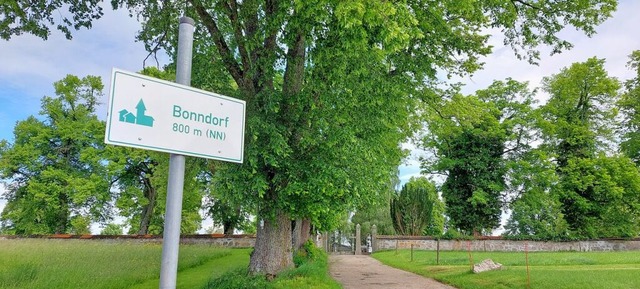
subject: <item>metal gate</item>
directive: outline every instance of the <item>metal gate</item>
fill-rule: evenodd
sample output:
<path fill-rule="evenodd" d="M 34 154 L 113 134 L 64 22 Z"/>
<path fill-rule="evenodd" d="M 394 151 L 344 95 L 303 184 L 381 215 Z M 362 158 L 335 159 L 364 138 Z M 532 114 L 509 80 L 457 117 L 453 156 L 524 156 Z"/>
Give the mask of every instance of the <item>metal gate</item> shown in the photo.
<path fill-rule="evenodd" d="M 339 231 L 336 231 L 329 235 L 329 253 L 334 254 L 355 254 L 355 245 L 356 239 L 354 235 L 350 234 L 345 234 Z"/>

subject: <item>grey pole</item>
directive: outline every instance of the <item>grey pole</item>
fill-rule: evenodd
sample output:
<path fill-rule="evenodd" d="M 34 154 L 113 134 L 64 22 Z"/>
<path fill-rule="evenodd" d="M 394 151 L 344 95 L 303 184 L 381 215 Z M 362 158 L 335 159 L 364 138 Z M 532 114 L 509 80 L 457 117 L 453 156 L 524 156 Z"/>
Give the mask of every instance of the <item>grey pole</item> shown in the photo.
<path fill-rule="evenodd" d="M 182 202 L 184 183 L 185 159 L 184 155 L 171 154 L 170 157 L 165 219 L 163 237 L 162 256 L 159 289 L 172 289 L 176 288 L 179 246 Z M 187 17 L 181 17 L 180 20 L 178 42 L 178 49 L 176 73 L 176 82 L 185 85 L 190 85 L 192 60 L 193 35 L 194 31 L 194 20 Z"/>
<path fill-rule="evenodd" d="M 356 225 L 355 242 L 355 255 L 360 255 L 362 254 L 361 241 L 361 228 L 360 224 L 358 224 Z"/>

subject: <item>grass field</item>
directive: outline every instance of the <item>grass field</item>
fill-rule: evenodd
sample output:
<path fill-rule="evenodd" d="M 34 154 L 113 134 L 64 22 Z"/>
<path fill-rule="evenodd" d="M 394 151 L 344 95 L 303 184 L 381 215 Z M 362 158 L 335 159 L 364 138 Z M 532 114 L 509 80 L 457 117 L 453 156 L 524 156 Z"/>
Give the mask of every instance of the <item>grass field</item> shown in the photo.
<path fill-rule="evenodd" d="M 528 255 L 530 275 L 530 288 L 577 289 L 594 288 L 622 288 L 627 289 L 640 288 L 640 252 L 634 251 L 627 252 L 535 252 Z M 376 253 L 372 256 L 388 265 L 435 279 L 459 288 L 477 289 L 488 288 L 527 288 L 527 271 L 524 253 L 498 252 L 472 252 L 473 259 L 476 264 L 485 259 L 490 259 L 504 265 L 502 270 L 486 272 L 479 274 L 471 273 L 469 256 L 467 252 L 453 251 L 440 251 L 440 263 L 436 266 L 436 251 L 415 251 L 411 262 L 411 250 L 400 250 L 396 255 L 396 251 L 385 251 Z"/>
<path fill-rule="evenodd" d="M 108 242 L 77 240 L 57 240 L 22 239 L 18 240 L 0 240 L 0 288 L 139 288 L 158 288 L 162 244 L 145 244 L 134 242 Z M 250 249 L 224 249 L 211 247 L 207 245 L 180 245 L 177 288 L 203 288 L 211 278 L 229 271 L 247 267 Z"/>

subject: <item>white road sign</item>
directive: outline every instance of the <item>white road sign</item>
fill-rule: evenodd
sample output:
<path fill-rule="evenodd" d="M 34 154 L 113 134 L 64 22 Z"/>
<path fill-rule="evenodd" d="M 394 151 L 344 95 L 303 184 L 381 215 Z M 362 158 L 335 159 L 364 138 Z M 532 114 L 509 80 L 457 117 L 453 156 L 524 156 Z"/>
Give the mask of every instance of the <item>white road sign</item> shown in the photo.
<path fill-rule="evenodd" d="M 242 163 L 243 157 L 245 114 L 245 101 L 134 73 L 113 69 L 112 73 L 105 138 L 105 143 L 164 152 Z"/>

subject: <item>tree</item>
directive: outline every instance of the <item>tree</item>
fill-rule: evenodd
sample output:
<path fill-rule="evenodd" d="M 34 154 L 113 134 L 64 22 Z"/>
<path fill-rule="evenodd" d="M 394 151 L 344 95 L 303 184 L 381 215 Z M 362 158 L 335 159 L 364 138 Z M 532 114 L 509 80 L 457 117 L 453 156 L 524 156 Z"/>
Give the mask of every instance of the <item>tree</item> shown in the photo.
<path fill-rule="evenodd" d="M 110 185 L 101 152 L 104 148 L 103 137 L 105 128 L 103 123 L 96 118 L 95 109 L 103 87 L 99 77 L 87 76 L 81 79 L 75 76 L 68 75 L 63 79 L 54 83 L 56 97 L 43 97 L 42 101 L 41 120 L 33 116 L 17 123 L 14 130 L 15 142 L 11 144 L 3 140 L 0 146 L 0 178 L 8 181 L 7 192 L 3 197 L 8 201 L 2 213 L 2 225 L 6 231 L 15 234 L 44 234 L 76 232 L 85 234 L 89 221 L 100 222 L 106 221 L 110 215 L 109 195 Z"/>
<path fill-rule="evenodd" d="M 205 205 L 207 209 L 207 215 L 211 217 L 214 225 L 222 226 L 224 235 L 232 235 L 236 229 L 241 230 L 246 233 L 247 229 L 251 231 L 252 223 L 250 219 L 250 215 L 239 205 L 233 204 L 222 198 L 216 199 L 215 197 L 209 196 L 208 201 Z"/>
<path fill-rule="evenodd" d="M 167 184 L 169 165 L 169 156 L 165 153 L 148 151 L 122 147 L 109 146 L 107 153 L 111 172 L 114 176 L 117 189 L 113 193 L 116 207 L 121 215 L 126 218 L 129 226 L 129 234 L 162 234 L 164 227 L 164 216 L 166 204 Z M 203 189 L 199 177 L 203 169 L 203 161 L 196 158 L 187 157 L 185 167 L 185 177 L 183 195 L 181 234 L 193 234 L 199 229 L 202 218 L 198 212 L 202 205 Z"/>
<path fill-rule="evenodd" d="M 122 147 L 109 146 L 107 151 L 111 172 L 116 180 L 116 190 L 114 194 L 116 208 L 118 208 L 119 214 L 128 219 L 131 233 L 142 235 L 161 232 L 163 227 L 163 224 L 161 216 L 162 212 L 157 212 L 160 183 L 166 183 L 166 180 L 156 176 L 157 167 L 161 164 L 167 166 L 168 155 L 164 153 L 154 152 Z"/>
<path fill-rule="evenodd" d="M 634 161 L 636 165 L 640 165 L 640 50 L 635 50 L 630 56 L 630 60 L 628 63 L 628 67 L 636 71 L 636 76 L 633 78 L 625 82 L 625 93 L 623 93 L 618 103 L 624 118 L 621 124 L 620 129 L 622 133 L 622 141 L 620 146 L 623 153 Z"/>
<path fill-rule="evenodd" d="M 443 235 L 446 221 L 445 216 L 445 206 L 444 202 L 439 199 L 434 204 L 432 209 L 432 213 L 430 217 L 431 220 L 421 234 L 428 236 L 436 237 L 437 238 Z"/>
<path fill-rule="evenodd" d="M 574 158 L 590 158 L 595 156 L 597 151 L 613 151 L 611 146 L 617 111 L 614 106 L 617 99 L 620 85 L 617 79 L 608 76 L 604 68 L 604 59 L 591 58 L 583 63 L 573 63 L 571 67 L 562 69 L 560 73 L 543 78 L 543 89 L 550 94 L 550 99 L 541 109 L 543 120 L 541 124 L 545 146 L 556 154 L 558 169 L 568 166 L 568 160 Z"/>
<path fill-rule="evenodd" d="M 551 96 L 548 103 L 540 108 L 543 118 L 541 125 L 544 143 L 541 147 L 551 153 L 556 163 L 555 168 L 559 181 L 555 191 L 561 204 L 561 208 L 570 230 L 575 236 L 583 238 L 614 237 L 625 237 L 637 235 L 638 205 L 637 169 L 628 158 L 612 154 L 617 110 L 614 105 L 618 100 L 619 82 L 604 71 L 604 59 L 590 58 L 585 62 L 572 64 L 570 67 L 562 69 L 560 73 L 544 78 L 544 88 Z"/>
<path fill-rule="evenodd" d="M 434 227 L 434 219 L 433 217 L 434 209 L 439 207 L 440 200 L 435 186 L 432 182 L 422 176 L 421 178 L 411 178 L 402 188 L 398 195 L 391 200 L 390 211 L 393 227 L 398 234 L 415 236 L 420 235 L 430 226 Z"/>
<path fill-rule="evenodd" d="M 568 226 L 561 209 L 561 203 L 554 189 L 558 184 L 558 177 L 555 171 L 555 166 L 546 152 L 537 148 L 526 153 L 518 160 L 510 165 L 509 173 L 511 185 L 512 202 L 508 205 L 511 212 L 510 216 L 505 227 L 505 236 L 523 236 L 529 238 L 533 237 L 545 240 L 566 240 L 569 234 Z"/>
<path fill-rule="evenodd" d="M 603 153 L 599 153 L 596 157 L 570 159 L 567 166 L 562 169 L 559 191 L 563 212 L 569 225 L 575 236 L 583 238 L 625 238 L 636 237 L 640 232 L 640 182 L 640 174 L 637 167 L 629 158 L 622 156 L 607 156 Z"/>
<path fill-rule="evenodd" d="M 361 236 L 368 236 L 371 232 L 371 228 L 374 224 L 377 229 L 377 234 L 382 235 L 391 235 L 395 234 L 390 213 L 389 201 L 369 205 L 369 206 L 357 210 L 351 218 L 352 224 L 361 224 Z"/>
<path fill-rule="evenodd" d="M 479 233 L 489 231 L 499 226 L 504 194 L 507 190 L 508 165 L 519 158 L 522 153 L 528 149 L 531 138 L 529 124 L 533 93 L 529 91 L 527 83 L 520 83 L 510 79 L 505 82 L 496 81 L 487 89 L 477 91 L 475 96 L 463 96 L 456 93 L 448 100 L 437 100 L 428 107 L 427 120 L 428 132 L 424 140 L 424 146 L 434 150 L 434 158 L 423 162 L 423 168 L 429 172 L 445 173 L 446 179 L 442 186 L 442 192 L 450 225 L 468 233 Z"/>
<path fill-rule="evenodd" d="M 245 208 L 239 203 L 234 203 L 232 198 L 224 198 L 219 192 L 220 188 L 216 188 L 215 183 L 212 182 L 215 171 L 214 162 L 211 161 L 207 163 L 207 168 L 202 172 L 201 181 L 204 189 L 205 201 L 203 206 L 207 215 L 212 218 L 214 225 L 223 226 L 223 233 L 227 235 L 233 235 L 235 229 L 244 231 L 245 233 L 255 231 L 255 222 L 251 222 L 251 211 Z"/>
<path fill-rule="evenodd" d="M 400 180 L 398 176 L 399 171 L 396 171 L 395 175 L 389 182 L 380 200 L 366 204 L 361 207 L 356 209 L 350 220 L 352 224 L 361 224 L 361 236 L 365 237 L 371 234 L 372 225 L 376 225 L 378 235 L 393 235 L 395 232 L 390 213 L 390 207 L 391 199 L 397 194 L 396 189 L 400 185 Z"/>
<path fill-rule="evenodd" d="M 71 27 L 77 30 L 81 28 L 91 28 L 91 21 L 98 19 L 103 15 L 102 8 L 97 5 L 100 1 L 95 0 L 73 3 L 70 5 L 69 1 L 53 0 L 55 1 L 43 1 L 36 3 L 25 1 L 12 1 L 3 3 L 0 7 L 0 38 L 8 40 L 15 35 L 20 35 L 24 33 L 32 34 L 46 40 L 50 33 L 50 28 L 55 24 L 57 29 L 64 33 L 67 39 L 72 39 Z M 61 11 L 64 7 L 69 11 Z"/>
<path fill-rule="evenodd" d="M 247 101 L 245 163 L 241 165 L 218 164 L 215 179 L 226 184 L 226 193 L 241 192 L 236 198 L 248 207 L 253 206 L 264 225 L 258 227 L 255 251 L 251 256 L 250 271 L 272 276 L 291 265 L 291 219 L 306 219 L 321 227 L 329 227 L 337 221 L 341 213 L 378 198 L 375 194 L 388 181 L 403 155 L 399 145 L 415 127 L 407 123 L 425 80 L 434 79 L 438 70 L 462 74 L 480 69 L 479 57 L 490 52 L 484 32 L 489 28 L 502 28 L 509 44 L 531 61 L 539 57 L 535 47 L 541 44 L 551 44 L 557 53 L 571 45 L 555 36 L 564 26 L 571 25 L 589 35 L 594 34 L 594 27 L 609 17 L 616 6 L 615 0 L 585 2 L 471 1 L 420 1 L 398 2 L 359 0 L 310 2 L 260 1 L 178 2 L 130 0 L 112 2 L 117 6 L 125 6 L 146 22 L 139 37 L 152 50 L 163 47 L 172 54 L 175 50 L 175 19 L 184 12 L 196 19 L 202 39 L 209 43 L 196 53 L 207 53 L 210 63 L 232 79 L 232 95 Z M 33 7 L 4 6 L 0 13 L 11 28 L 7 37 L 24 32 L 46 34 L 49 28 L 38 24 L 51 20 L 51 8 L 60 7 L 59 0 L 51 4 Z M 82 26 L 99 15 L 96 2 L 80 3 L 69 1 L 72 15 L 61 29 L 71 24 Z"/>

